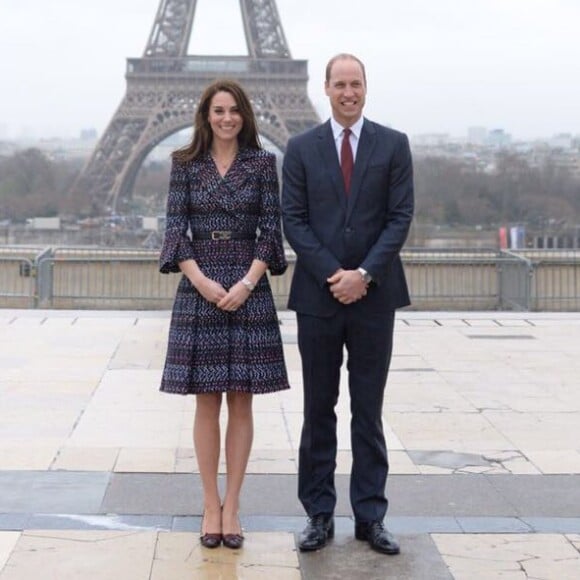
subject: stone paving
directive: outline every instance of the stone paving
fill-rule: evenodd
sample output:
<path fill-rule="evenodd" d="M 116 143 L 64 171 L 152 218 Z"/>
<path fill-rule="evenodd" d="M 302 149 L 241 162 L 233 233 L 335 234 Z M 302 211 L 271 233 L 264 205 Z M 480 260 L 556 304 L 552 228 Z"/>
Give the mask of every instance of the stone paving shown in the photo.
<path fill-rule="evenodd" d="M 391 465 L 388 493 L 391 503 L 387 524 L 401 539 L 402 555 L 383 557 L 353 538 L 353 523 L 347 498 L 350 463 L 348 396 L 342 396 L 338 406 L 339 428 L 337 536 L 326 549 L 309 555 L 296 551 L 296 535 L 305 522 L 296 494 L 297 451 L 301 421 L 301 382 L 294 315 L 289 312 L 279 312 L 292 390 L 255 398 L 255 439 L 243 496 L 242 521 L 247 539 L 242 551 L 205 550 L 198 544 L 201 492 L 190 432 L 195 399 L 158 393 L 170 315 L 166 312 L 31 311 L 0 310 L 0 580 L 55 579 L 171 580 L 176 579 L 384 579 L 579 579 L 580 571 L 580 313 L 428 312 L 401 311 L 397 315 L 395 348 L 384 413 Z"/>

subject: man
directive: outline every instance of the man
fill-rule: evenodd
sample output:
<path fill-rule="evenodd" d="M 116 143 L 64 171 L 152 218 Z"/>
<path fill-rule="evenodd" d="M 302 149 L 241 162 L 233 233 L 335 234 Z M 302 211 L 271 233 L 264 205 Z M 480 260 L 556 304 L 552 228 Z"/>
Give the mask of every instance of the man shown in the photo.
<path fill-rule="evenodd" d="M 343 348 L 346 348 L 351 414 L 352 467 L 350 481 L 350 500 L 355 519 L 355 538 L 368 542 L 375 551 L 388 554 L 399 554 L 399 543 L 383 524 L 388 504 L 385 493 L 388 470 L 387 452 L 382 423 L 383 396 L 391 356 L 395 309 L 409 304 L 409 295 L 399 254 L 408 233 L 414 208 L 412 164 L 408 140 L 405 135 L 367 120 L 362 115 L 366 94 L 366 75 L 363 63 L 353 55 L 339 54 L 327 64 L 325 88 L 332 110 L 332 119 L 289 141 L 284 161 L 282 206 L 285 235 L 297 256 L 288 305 L 297 313 L 298 343 L 302 361 L 304 396 L 304 416 L 299 455 L 299 497 L 310 520 L 298 540 L 301 551 L 321 549 L 334 534 L 333 515 L 336 503 L 334 476 L 337 445 L 335 406 L 338 400 Z"/>

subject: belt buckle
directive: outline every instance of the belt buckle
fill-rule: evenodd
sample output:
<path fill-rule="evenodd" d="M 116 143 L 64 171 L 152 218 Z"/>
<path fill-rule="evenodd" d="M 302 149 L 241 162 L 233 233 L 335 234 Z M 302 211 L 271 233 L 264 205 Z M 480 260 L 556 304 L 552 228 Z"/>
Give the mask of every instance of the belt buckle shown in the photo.
<path fill-rule="evenodd" d="M 219 231 L 212 231 L 211 234 L 211 239 L 214 240 L 230 240 L 231 238 L 231 231 L 227 231 L 221 230 Z"/>

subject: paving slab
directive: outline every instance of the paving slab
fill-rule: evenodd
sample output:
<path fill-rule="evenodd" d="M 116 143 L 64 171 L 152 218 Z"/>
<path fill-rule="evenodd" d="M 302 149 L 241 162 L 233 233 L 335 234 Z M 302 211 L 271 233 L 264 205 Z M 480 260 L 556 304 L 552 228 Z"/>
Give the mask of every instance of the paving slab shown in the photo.
<path fill-rule="evenodd" d="M 518 578 L 574 579 L 580 577 L 580 554 L 570 539 L 565 536 L 538 534 L 519 535 L 515 534 L 444 535 L 436 534 L 433 538 L 443 558 L 455 580 L 487 580 L 491 578 Z"/>
<path fill-rule="evenodd" d="M 52 472 L 32 471 L 30 472 L 0 472 L 0 513 L 99 513 L 110 478 L 109 472 Z"/>
<path fill-rule="evenodd" d="M 105 578 L 121 578 L 125 580 L 147 580 L 152 564 L 156 539 L 156 533 L 118 532 L 105 531 L 88 533 L 81 531 L 38 530 L 23 532 L 19 538 L 0 575 L 0 580 L 30 580 L 36 578 L 42 578 L 58 580 L 101 580 Z"/>
<path fill-rule="evenodd" d="M 103 513 L 125 514 L 176 515 L 188 515 L 198 513 L 202 502 L 202 492 L 201 485 L 192 474 L 174 474 L 170 477 L 162 474 L 113 474 L 100 510 Z"/>
<path fill-rule="evenodd" d="M 0 571 L 3 569 L 11 554 L 21 534 L 20 532 L 2 531 L 4 532 L 0 532 Z"/>
<path fill-rule="evenodd" d="M 367 580 L 382 580 L 386 578 L 396 580 L 422 579 L 437 580 L 452 580 L 452 577 L 436 546 L 429 536 L 406 536 L 401 539 L 401 554 L 394 556 L 386 556 L 372 551 L 366 542 L 357 541 L 351 536 L 337 535 L 324 550 L 308 553 L 300 553 L 300 566 L 303 580 L 338 580 L 359 578 Z"/>
<path fill-rule="evenodd" d="M 515 480 L 507 476 L 492 476 L 490 481 L 499 494 L 505 498 L 511 505 L 515 506 L 518 516 L 539 516 L 580 517 L 580 477 L 571 475 L 555 475 L 531 476 L 521 475 Z"/>
<path fill-rule="evenodd" d="M 253 580 L 302 580 L 293 537 L 290 533 L 263 533 L 247 534 L 243 550 L 229 550 L 222 547 L 211 551 L 200 546 L 198 536 L 190 533 L 159 533 L 150 580 L 190 580 L 194 578 L 202 580 L 215 580 L 219 579 L 230 580 L 242 579 Z"/>

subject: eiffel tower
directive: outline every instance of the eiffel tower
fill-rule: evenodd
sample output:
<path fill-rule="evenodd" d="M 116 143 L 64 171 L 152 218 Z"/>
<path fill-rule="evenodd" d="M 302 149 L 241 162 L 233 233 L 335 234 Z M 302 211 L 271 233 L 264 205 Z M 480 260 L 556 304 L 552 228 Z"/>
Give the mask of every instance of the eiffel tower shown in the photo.
<path fill-rule="evenodd" d="M 72 192 L 90 196 L 95 214 L 115 212 L 119 200 L 130 198 L 139 169 L 149 152 L 167 137 L 185 128 L 191 128 L 197 103 L 205 86 L 219 77 L 234 78 L 242 84 L 250 96 L 256 115 L 260 132 L 283 152 L 289 137 L 313 126 L 320 120 L 307 94 L 307 60 L 292 60 L 274 0 L 239 0 L 249 56 L 196 56 L 187 54 L 194 19 L 197 0 L 161 0 L 144 54 L 141 58 L 128 58 L 126 73 L 127 87 L 125 96 L 90 158 L 73 185 Z"/>

